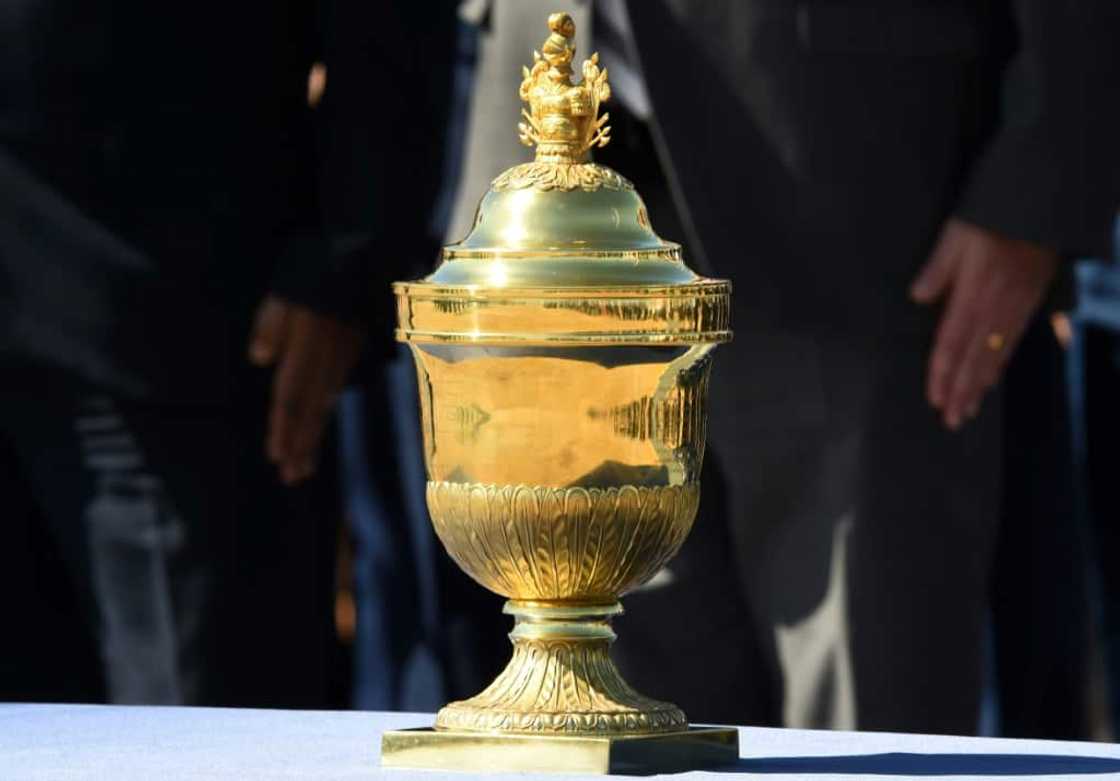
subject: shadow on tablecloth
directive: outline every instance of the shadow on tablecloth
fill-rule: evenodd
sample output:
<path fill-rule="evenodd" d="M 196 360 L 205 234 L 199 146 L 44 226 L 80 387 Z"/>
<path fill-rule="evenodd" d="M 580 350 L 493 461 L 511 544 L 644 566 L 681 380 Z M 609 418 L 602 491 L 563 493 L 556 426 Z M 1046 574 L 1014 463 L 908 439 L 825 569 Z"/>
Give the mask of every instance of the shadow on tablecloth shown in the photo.
<path fill-rule="evenodd" d="M 1120 759 L 1107 757 L 1031 754 L 954 754 L 884 753 L 882 754 L 760 758 L 740 759 L 735 765 L 713 769 L 708 772 L 722 772 L 771 774 L 845 774 L 931 776 L 1033 776 L 1120 773 Z"/>

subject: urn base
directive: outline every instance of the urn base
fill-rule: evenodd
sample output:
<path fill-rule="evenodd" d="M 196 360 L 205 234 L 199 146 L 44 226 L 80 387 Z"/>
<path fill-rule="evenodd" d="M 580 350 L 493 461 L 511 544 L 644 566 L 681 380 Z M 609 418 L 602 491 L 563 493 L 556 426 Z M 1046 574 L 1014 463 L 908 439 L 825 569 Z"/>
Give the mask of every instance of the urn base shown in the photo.
<path fill-rule="evenodd" d="M 615 636 L 608 621 L 623 610 L 618 603 L 584 605 L 559 602 L 529 602 L 510 600 L 504 610 L 517 621 L 510 637 L 513 644 L 513 657 L 495 681 L 481 693 L 469 699 L 448 704 L 436 715 L 436 730 L 571 735 L 630 735 L 676 732 L 687 729 L 688 721 L 679 707 L 641 695 L 625 682 L 608 653 Z"/>
<path fill-rule="evenodd" d="M 642 775 L 683 772 L 708 767 L 733 765 L 739 758 L 738 731 L 732 728 L 695 727 L 675 732 L 645 735 L 570 736 L 538 734 L 511 734 L 425 729 L 386 731 L 382 738 L 381 765 L 386 768 L 396 768 L 490 772 L 551 772 L 577 774 L 629 774 Z"/>

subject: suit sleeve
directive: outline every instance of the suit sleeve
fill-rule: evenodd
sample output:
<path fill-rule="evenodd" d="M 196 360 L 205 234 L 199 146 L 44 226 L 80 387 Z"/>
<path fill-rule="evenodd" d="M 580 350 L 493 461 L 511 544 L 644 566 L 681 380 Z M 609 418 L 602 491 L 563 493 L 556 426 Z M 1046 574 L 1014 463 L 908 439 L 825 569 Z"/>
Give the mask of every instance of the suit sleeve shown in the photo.
<path fill-rule="evenodd" d="M 1116 42 L 1120 37 L 1120 3 L 1115 0 L 1013 0 L 1012 8 L 1017 31 L 1017 48 L 1002 77 L 1000 119 L 991 141 L 974 168 L 956 212 L 959 217 L 1003 234 L 1055 249 L 1063 254 L 1104 256 L 1109 252 L 1111 230 L 1120 200 L 1120 72 Z"/>

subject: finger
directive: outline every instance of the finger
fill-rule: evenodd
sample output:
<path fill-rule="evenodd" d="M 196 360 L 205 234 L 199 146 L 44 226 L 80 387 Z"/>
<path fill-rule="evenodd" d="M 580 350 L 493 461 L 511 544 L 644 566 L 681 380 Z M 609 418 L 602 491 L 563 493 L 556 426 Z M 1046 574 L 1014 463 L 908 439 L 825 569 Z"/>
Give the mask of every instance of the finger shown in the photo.
<path fill-rule="evenodd" d="M 364 336 L 361 331 L 330 320 L 320 319 L 317 323 L 321 333 L 319 342 L 321 346 L 322 364 L 316 376 L 322 380 L 313 387 L 304 417 L 295 428 L 286 471 L 288 482 L 295 482 L 309 477 L 315 472 L 324 431 L 329 423 L 338 399 L 360 354 Z"/>
<path fill-rule="evenodd" d="M 297 419 L 291 421 L 290 436 L 284 456 L 277 464 L 283 481 L 290 484 L 312 477 L 317 467 L 319 448 L 331 405 L 320 398 L 312 397 L 303 407 Z"/>
<path fill-rule="evenodd" d="M 971 328 L 975 321 L 974 308 L 975 292 L 968 280 L 960 280 L 954 286 L 948 303 L 939 321 L 930 357 L 927 375 L 927 397 L 930 404 L 937 409 L 943 409 L 947 401 L 963 356 L 971 341 Z"/>
<path fill-rule="evenodd" d="M 301 358 L 306 374 L 304 401 L 297 424 L 293 429 L 290 454 L 291 459 L 302 464 L 313 462 L 327 417 L 334 403 L 337 385 L 336 379 L 339 347 L 329 330 L 317 322 L 303 334 L 293 346 L 294 357 Z"/>
<path fill-rule="evenodd" d="M 985 332 L 978 329 L 973 335 L 973 339 L 962 358 L 943 410 L 943 419 L 947 427 L 954 430 L 958 429 L 964 422 L 977 414 L 984 395 L 999 375 L 998 355 L 988 347 Z"/>
<path fill-rule="evenodd" d="M 959 264 L 960 252 L 958 230 L 952 225 L 947 225 L 939 237 L 929 259 L 911 285 L 910 294 L 915 301 L 925 304 L 932 303 L 946 294 L 949 290 Z"/>
<path fill-rule="evenodd" d="M 268 446 L 269 459 L 281 469 L 299 468 L 300 473 L 313 471 L 316 453 L 314 447 L 317 442 L 316 422 L 321 416 L 310 411 L 314 402 L 300 402 L 298 406 L 290 404 L 286 409 L 278 407 L 274 415 Z M 309 440 L 313 443 L 310 447 L 306 444 Z"/>
<path fill-rule="evenodd" d="M 303 479 L 313 474 L 317 466 L 319 447 L 332 405 L 324 394 L 310 403 L 305 414 L 295 428 L 292 443 L 286 464 L 297 475 L 297 479 Z"/>
<path fill-rule="evenodd" d="M 946 408 L 945 423 L 951 428 L 957 428 L 965 421 L 976 416 L 984 397 L 1000 380 L 1012 353 L 1022 334 L 1022 328 L 1013 326 L 1006 328 L 979 329 L 976 338 L 963 362 Z M 994 332 L 1005 336 L 999 350 L 992 349 L 990 338 Z"/>
<path fill-rule="evenodd" d="M 288 458 L 296 429 L 306 414 L 316 380 L 316 365 L 321 355 L 312 348 L 305 311 L 297 309 L 292 312 L 288 338 L 283 355 L 274 375 L 270 416 L 268 451 L 269 458 L 278 463 Z"/>
<path fill-rule="evenodd" d="M 976 342 L 970 347 L 970 354 L 966 361 L 968 368 L 967 374 L 959 378 L 949 405 L 956 410 L 957 418 L 962 422 L 976 415 L 984 395 L 1000 381 L 1014 351 L 1021 340 L 1030 316 L 1030 308 L 1024 313 L 1013 307 L 997 315 L 997 321 L 1007 323 L 1006 327 L 978 328 Z M 1002 337 L 999 341 L 998 349 L 993 349 L 991 338 L 994 333 Z"/>
<path fill-rule="evenodd" d="M 321 336 L 317 342 L 322 360 L 316 376 L 318 381 L 313 385 L 305 417 L 296 430 L 292 447 L 292 458 L 314 469 L 322 436 L 342 390 L 361 349 L 362 335 L 359 331 L 331 321 L 319 322 Z"/>
<path fill-rule="evenodd" d="M 1073 333 L 1071 321 L 1066 312 L 1056 312 L 1051 315 L 1050 322 L 1051 328 L 1055 338 L 1063 350 L 1068 350 L 1072 344 L 1073 338 Z"/>
<path fill-rule="evenodd" d="M 991 262 L 978 262 L 967 267 L 968 276 L 965 286 L 976 291 L 969 319 L 971 325 L 968 345 L 960 361 L 943 410 L 946 426 L 957 428 L 978 412 L 981 401 L 989 389 L 997 383 L 1023 332 L 1037 302 L 1031 289 L 1022 290 L 1010 283 L 998 264 L 993 268 Z M 998 333 L 999 339 L 993 343 L 992 336 Z"/>
<path fill-rule="evenodd" d="M 273 297 L 267 297 L 258 309 L 250 338 L 248 355 L 250 362 L 257 366 L 267 366 L 274 364 L 282 351 L 288 328 L 290 307 L 285 303 Z"/>
<path fill-rule="evenodd" d="M 330 338 L 324 336 L 314 314 L 303 311 L 296 311 L 292 331 L 283 361 L 277 372 L 269 448 L 269 455 L 281 468 L 281 476 L 289 482 L 307 477 L 314 469 L 315 457 L 331 401 L 330 378 L 337 348 Z"/>
<path fill-rule="evenodd" d="M 315 466 L 311 461 L 301 462 L 290 461 L 280 464 L 278 468 L 280 476 L 282 482 L 288 485 L 294 485 L 311 477 L 315 471 Z"/>

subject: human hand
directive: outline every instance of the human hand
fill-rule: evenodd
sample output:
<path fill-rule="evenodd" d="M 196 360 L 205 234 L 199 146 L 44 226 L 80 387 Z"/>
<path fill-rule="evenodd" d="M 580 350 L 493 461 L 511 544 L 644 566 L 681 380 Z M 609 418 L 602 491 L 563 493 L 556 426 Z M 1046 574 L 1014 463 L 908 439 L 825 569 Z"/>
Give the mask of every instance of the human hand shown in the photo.
<path fill-rule="evenodd" d="M 929 403 L 941 413 L 945 426 L 954 430 L 978 413 L 984 393 L 998 381 L 1014 349 L 1041 302 L 1055 274 L 1058 263 L 1057 253 L 1031 243 L 1008 238 L 955 218 L 948 220 L 928 261 L 911 286 L 911 297 L 923 305 L 945 300 L 928 364 L 926 392 Z"/>
<path fill-rule="evenodd" d="M 364 336 L 361 331 L 338 320 L 269 295 L 258 308 L 249 345 L 249 361 L 260 367 L 275 365 L 265 448 L 267 456 L 276 466 L 282 481 L 291 485 L 310 477 L 315 471 L 319 446 L 327 419 L 361 351 Z"/>

